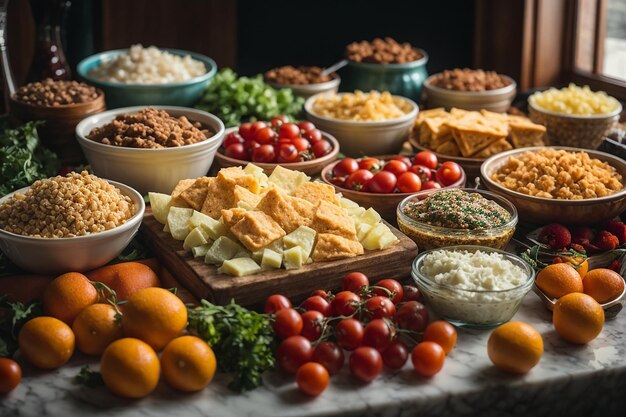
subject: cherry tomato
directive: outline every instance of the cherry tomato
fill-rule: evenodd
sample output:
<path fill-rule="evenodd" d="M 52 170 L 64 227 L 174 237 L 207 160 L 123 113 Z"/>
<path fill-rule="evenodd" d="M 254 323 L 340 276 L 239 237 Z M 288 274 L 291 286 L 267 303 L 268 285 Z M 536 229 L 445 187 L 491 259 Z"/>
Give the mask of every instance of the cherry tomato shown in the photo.
<path fill-rule="evenodd" d="M 275 161 L 276 157 L 275 149 L 272 145 L 266 144 L 253 149 L 252 154 L 252 162 L 270 163 Z"/>
<path fill-rule="evenodd" d="M 343 366 L 345 361 L 343 350 L 335 342 L 323 341 L 315 347 L 312 360 L 321 364 L 326 368 L 331 375 L 338 373 Z"/>
<path fill-rule="evenodd" d="M 252 129 L 252 123 L 244 123 L 239 126 L 238 132 L 241 137 L 245 140 L 253 140 L 254 138 L 254 133 Z"/>
<path fill-rule="evenodd" d="M 374 174 L 368 170 L 364 169 L 359 169 L 348 176 L 345 182 L 345 187 L 349 189 L 359 191 L 363 191 L 372 179 Z"/>
<path fill-rule="evenodd" d="M 425 306 L 417 301 L 410 301 L 401 305 L 401 306 L 397 311 L 394 317 L 394 321 L 400 329 L 410 330 L 416 332 L 423 332 L 427 325 L 429 320 L 429 315 Z"/>
<path fill-rule="evenodd" d="M 363 337 L 363 345 L 372 347 L 381 352 L 385 350 L 391 343 L 395 336 L 395 330 L 385 321 L 381 319 L 374 319 L 365 326 Z"/>
<path fill-rule="evenodd" d="M 284 123 L 288 122 L 288 118 L 286 116 L 282 115 L 280 115 L 272 117 L 271 122 L 272 127 L 277 128 L 278 128 Z"/>
<path fill-rule="evenodd" d="M 421 296 L 419 289 L 415 286 L 411 285 L 404 285 L 403 288 L 403 297 L 401 301 L 403 302 L 414 301 L 419 301 L 419 300 Z"/>
<path fill-rule="evenodd" d="M 443 163 L 436 173 L 436 177 L 439 182 L 444 186 L 448 186 L 460 180 L 462 176 L 462 169 L 456 162 L 448 161 Z"/>
<path fill-rule="evenodd" d="M 353 158 L 347 158 L 343 159 L 336 164 L 333 168 L 333 175 L 337 177 L 344 177 L 349 175 L 355 172 L 359 169 L 359 164 L 357 160 Z"/>
<path fill-rule="evenodd" d="M 298 138 L 300 134 L 300 130 L 298 126 L 296 124 L 292 123 L 284 123 L 280 126 L 279 131 L 279 137 L 284 138 L 293 139 Z"/>
<path fill-rule="evenodd" d="M 320 289 L 313 291 L 310 296 L 312 297 L 315 296 L 319 296 L 325 299 L 326 301 L 330 301 L 333 297 L 331 292 Z M 331 311 L 332 313 L 332 308 Z"/>
<path fill-rule="evenodd" d="M 293 144 L 280 144 L 278 152 L 278 158 L 279 162 L 286 162 L 288 163 L 292 162 L 296 162 L 298 158 L 298 151 Z"/>
<path fill-rule="evenodd" d="M 344 277 L 342 281 L 342 289 L 345 291 L 350 291 L 358 294 L 363 287 L 369 286 L 369 281 L 368 277 L 364 274 L 359 272 L 351 272 Z"/>
<path fill-rule="evenodd" d="M 274 294 L 267 298 L 264 307 L 264 314 L 273 314 L 280 310 L 290 308 L 292 307 L 292 303 L 288 298 L 283 295 L 279 294 Z"/>
<path fill-rule="evenodd" d="M 234 144 L 240 144 L 244 143 L 244 140 L 239 133 L 235 132 L 231 132 L 226 136 L 222 145 L 226 148 L 231 145 Z"/>
<path fill-rule="evenodd" d="M 409 168 L 409 172 L 411 172 L 417 175 L 420 179 L 422 183 L 433 180 L 432 179 L 433 173 L 430 168 L 420 165 L 414 165 Z"/>
<path fill-rule="evenodd" d="M 351 374 L 361 381 L 367 383 L 372 381 L 381 373 L 383 365 L 381 354 L 374 348 L 364 346 L 356 349 L 350 356 L 349 362 Z"/>
<path fill-rule="evenodd" d="M 257 135 L 259 131 L 260 131 L 268 126 L 265 122 L 261 121 L 256 121 L 251 124 L 251 129 L 253 136 L 253 138 L 256 138 Z"/>
<path fill-rule="evenodd" d="M 296 124 L 302 133 L 315 129 L 315 125 L 312 122 L 308 121 L 301 121 Z"/>
<path fill-rule="evenodd" d="M 396 370 L 402 368 L 408 359 L 408 349 L 404 343 L 398 340 L 394 340 L 382 353 L 382 357 L 384 365 L 391 369 Z"/>
<path fill-rule="evenodd" d="M 275 316 L 275 320 L 273 324 L 273 328 L 276 335 L 281 339 L 285 339 L 291 336 L 299 335 L 301 333 L 303 326 L 303 321 L 301 316 L 294 308 L 286 308 L 278 311 Z"/>
<path fill-rule="evenodd" d="M 21 381 L 22 373 L 21 368 L 18 363 L 11 359 L 7 358 L 0 358 L 0 394 L 4 394 L 8 393 L 18 386 Z"/>
<path fill-rule="evenodd" d="M 332 151 L 332 146 L 328 141 L 324 140 L 320 140 L 312 145 L 311 150 L 317 159 L 326 155 Z"/>
<path fill-rule="evenodd" d="M 228 146 L 225 150 L 225 155 L 228 157 L 241 160 L 248 160 L 248 153 L 243 144 L 241 143 L 235 143 Z"/>
<path fill-rule="evenodd" d="M 324 315 L 318 311 L 311 310 L 303 313 L 302 318 L 303 326 L 300 334 L 312 342 L 318 340 L 322 334 Z"/>
<path fill-rule="evenodd" d="M 347 319 L 343 319 L 336 325 L 334 330 L 337 343 L 340 347 L 346 350 L 351 351 L 362 345 L 364 329 L 360 321 L 353 318 L 349 318 Z"/>
<path fill-rule="evenodd" d="M 397 177 L 397 187 L 401 193 L 412 193 L 420 191 L 422 187 L 422 182 L 419 176 L 412 172 L 406 172 Z"/>
<path fill-rule="evenodd" d="M 312 144 L 314 144 L 322 140 L 323 140 L 323 136 L 321 132 L 317 129 L 313 129 L 303 133 L 302 137 L 306 139 Z"/>
<path fill-rule="evenodd" d="M 397 160 L 403 162 L 404 162 L 408 169 L 412 164 L 411 161 L 408 157 L 401 155 L 396 155 L 392 157 L 391 160 Z"/>
<path fill-rule="evenodd" d="M 323 365 L 315 362 L 308 362 L 299 367 L 296 373 L 296 382 L 300 391 L 306 395 L 314 397 L 320 395 L 327 387 L 329 383 L 329 373 Z"/>
<path fill-rule="evenodd" d="M 365 301 L 365 316 L 369 318 L 378 319 L 387 318 L 391 319 L 396 312 L 395 306 L 391 300 L 386 296 L 375 296 Z"/>
<path fill-rule="evenodd" d="M 438 164 L 437 156 L 433 152 L 429 151 L 423 151 L 416 154 L 414 160 L 414 165 L 422 165 L 427 167 L 431 169 L 436 169 Z"/>
<path fill-rule="evenodd" d="M 300 307 L 307 311 L 318 311 L 326 317 L 330 317 L 332 314 L 332 308 L 330 303 L 326 299 L 319 295 L 315 295 L 310 297 L 303 301 Z"/>
<path fill-rule="evenodd" d="M 427 181 L 422 184 L 422 190 L 435 189 L 440 189 L 443 187 L 438 182 L 432 181 Z"/>
<path fill-rule="evenodd" d="M 284 371 L 290 373 L 295 373 L 300 366 L 311 360 L 313 353 L 313 348 L 309 340 L 302 336 L 298 335 L 299 336 L 292 336 L 282 341 L 277 350 L 276 356 L 279 367 Z"/>
<path fill-rule="evenodd" d="M 381 162 L 378 158 L 366 157 L 368 158 L 364 158 L 359 161 L 359 169 L 364 169 L 370 171 L 379 171 L 381 168 Z"/>
<path fill-rule="evenodd" d="M 456 344 L 457 338 L 457 331 L 451 324 L 445 321 L 436 321 L 429 324 L 424 331 L 423 341 L 429 341 L 437 343 L 443 348 L 446 355 L 453 349 Z"/>
<path fill-rule="evenodd" d="M 340 291 L 334 298 L 331 303 L 332 308 L 335 315 L 344 316 L 349 316 L 353 314 L 356 310 L 361 300 L 359 296 L 353 292 L 349 291 Z"/>
<path fill-rule="evenodd" d="M 331 177 L 327 179 L 330 183 L 339 187 L 346 188 L 345 184 L 346 182 L 346 177 Z"/>
<path fill-rule="evenodd" d="M 414 367 L 418 374 L 425 377 L 431 377 L 438 373 L 443 367 L 445 360 L 445 353 L 442 347 L 436 343 L 428 341 L 422 342 L 416 345 L 411 354 L 411 359 Z"/>
<path fill-rule="evenodd" d="M 408 165 L 401 161 L 397 160 L 391 160 L 387 162 L 386 162 L 383 168 L 384 171 L 386 171 L 390 172 L 396 176 L 397 177 L 406 172 L 407 172 L 410 165 Z"/>
<path fill-rule="evenodd" d="M 390 279 L 384 279 L 375 283 L 375 287 L 380 287 L 385 289 L 389 291 L 378 288 L 373 289 L 373 293 L 377 295 L 386 297 L 391 298 L 392 302 L 395 304 L 399 303 L 403 298 L 404 291 L 402 286 L 397 280 L 388 278 Z M 390 296 L 389 292 L 392 293 Z"/>
<path fill-rule="evenodd" d="M 380 171 L 374 175 L 367 185 L 367 191 L 375 193 L 392 193 L 395 189 L 397 183 L 397 179 L 395 175 L 388 171 Z"/>
<path fill-rule="evenodd" d="M 256 136 L 255 137 L 256 141 L 260 144 L 268 144 L 274 142 L 277 136 L 275 131 L 270 127 L 264 127 L 256 132 Z"/>
<path fill-rule="evenodd" d="M 244 147 L 250 156 L 252 154 L 253 150 L 259 147 L 260 145 L 259 143 L 254 140 L 250 140 L 243 143 Z"/>

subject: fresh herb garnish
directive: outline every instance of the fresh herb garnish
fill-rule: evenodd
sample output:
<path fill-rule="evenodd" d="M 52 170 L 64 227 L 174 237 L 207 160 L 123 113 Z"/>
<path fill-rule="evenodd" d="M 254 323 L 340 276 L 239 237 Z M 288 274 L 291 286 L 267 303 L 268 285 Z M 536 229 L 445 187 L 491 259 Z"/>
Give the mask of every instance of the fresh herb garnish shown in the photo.
<path fill-rule="evenodd" d="M 104 385 L 104 380 L 103 382 L 102 376 L 99 372 L 91 370 L 88 366 L 83 366 L 75 377 L 75 381 L 79 384 L 90 388 L 94 388 L 99 387 Z"/>
<path fill-rule="evenodd" d="M 4 309 L 8 312 L 0 317 L 0 357 L 12 357 L 15 352 L 18 348 L 17 337 L 22 326 L 29 320 L 42 314 L 41 305 L 37 302 L 25 304 L 10 300 L 8 296 L 2 295 L 0 298 L 0 309 Z"/>

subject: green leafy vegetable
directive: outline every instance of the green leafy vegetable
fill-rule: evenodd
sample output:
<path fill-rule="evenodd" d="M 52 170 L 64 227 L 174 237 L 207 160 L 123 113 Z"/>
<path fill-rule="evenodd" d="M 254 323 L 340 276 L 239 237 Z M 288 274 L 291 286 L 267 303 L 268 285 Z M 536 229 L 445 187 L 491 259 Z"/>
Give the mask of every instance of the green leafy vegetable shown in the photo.
<path fill-rule="evenodd" d="M 219 369 L 224 372 L 233 373 L 233 379 L 229 384 L 229 388 L 239 392 L 256 388 L 262 384 L 262 375 L 265 371 L 274 367 L 275 363 L 274 353 L 275 341 L 269 316 L 248 310 L 232 301 L 227 306 L 217 306 L 203 299 L 200 307 L 188 309 L 189 330 L 206 341 L 214 349 Z"/>
<path fill-rule="evenodd" d="M 298 118 L 302 111 L 304 99 L 294 96 L 291 89 L 275 89 L 263 82 L 262 75 L 258 75 L 254 77 L 239 77 L 232 69 L 224 68 L 217 74 L 207 89 L 203 98 L 196 107 L 200 109 L 214 114 L 222 120 L 226 127 L 236 126 L 245 121 L 268 120 L 277 115 L 284 115 L 294 118 Z"/>
<path fill-rule="evenodd" d="M 19 302 L 11 301 L 5 294 L 0 297 L 0 309 L 7 309 L 6 315 L 0 316 L 0 357 L 12 357 L 18 347 L 17 341 L 17 337 L 22 326 L 29 320 L 42 314 L 41 305 L 36 302 L 25 304 Z"/>
<path fill-rule="evenodd" d="M 30 122 L 15 129 L 4 129 L 0 134 L 0 197 L 17 189 L 31 185 L 36 180 L 56 175 L 60 167 L 60 163 L 57 157 L 53 152 L 42 147 L 36 129 L 42 122 Z"/>
<path fill-rule="evenodd" d="M 90 388 L 94 388 L 99 387 L 104 385 L 104 380 L 103 382 L 102 376 L 99 372 L 91 370 L 88 366 L 83 366 L 78 373 L 75 378 L 76 382 L 80 384 Z"/>

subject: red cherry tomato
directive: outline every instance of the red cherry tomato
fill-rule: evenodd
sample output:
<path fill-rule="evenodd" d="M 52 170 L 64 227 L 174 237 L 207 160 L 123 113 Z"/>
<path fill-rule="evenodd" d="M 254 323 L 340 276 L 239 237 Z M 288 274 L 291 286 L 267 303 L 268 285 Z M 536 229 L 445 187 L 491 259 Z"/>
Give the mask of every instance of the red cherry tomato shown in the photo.
<path fill-rule="evenodd" d="M 422 182 L 419 176 L 412 172 L 406 172 L 397 177 L 397 187 L 401 193 L 412 193 L 420 191 L 422 187 Z"/>
<path fill-rule="evenodd" d="M 347 319 L 342 319 L 335 327 L 334 331 L 337 343 L 340 347 L 346 350 L 351 351 L 362 345 L 364 331 L 363 324 L 354 318 L 349 318 Z"/>
<path fill-rule="evenodd" d="M 252 127 L 252 123 L 244 123 L 239 126 L 238 132 L 241 137 L 245 140 L 253 140 L 254 138 L 254 133 Z"/>
<path fill-rule="evenodd" d="M 397 183 L 397 179 L 395 175 L 388 171 L 380 171 L 374 175 L 367 185 L 367 191 L 375 193 L 392 193 L 395 189 Z"/>
<path fill-rule="evenodd" d="M 243 144 L 241 143 L 234 143 L 225 148 L 225 155 L 228 157 L 241 160 L 248 160 L 248 153 Z"/>
<path fill-rule="evenodd" d="M 366 157 L 368 158 L 364 158 L 359 161 L 359 169 L 364 169 L 370 171 L 379 171 L 381 168 L 381 162 L 378 158 Z"/>
<path fill-rule="evenodd" d="M 277 137 L 277 135 L 275 131 L 270 127 L 264 127 L 256 132 L 256 136 L 255 137 L 256 141 L 260 144 L 268 144 L 274 142 Z"/>
<path fill-rule="evenodd" d="M 312 297 L 315 296 L 319 296 L 330 302 L 333 296 L 332 297 L 332 293 L 321 289 L 319 289 L 314 291 L 313 291 L 310 296 Z M 332 314 L 332 310 L 331 308 L 331 312 Z"/>
<path fill-rule="evenodd" d="M 408 169 L 412 164 L 411 161 L 408 157 L 401 155 L 396 155 L 391 158 L 393 160 L 397 160 L 403 162 L 404 162 Z"/>
<path fill-rule="evenodd" d="M 349 362 L 351 374 L 361 381 L 367 383 L 372 381 L 381 373 L 383 365 L 382 358 L 379 352 L 373 348 L 364 346 L 356 349 L 350 356 Z"/>
<path fill-rule="evenodd" d="M 292 307 L 292 303 L 288 298 L 283 295 L 279 294 L 274 294 L 267 298 L 264 307 L 264 314 L 273 314 L 280 310 L 290 308 Z"/>
<path fill-rule="evenodd" d="M 374 319 L 365 326 L 363 338 L 363 345 L 372 347 L 381 352 L 385 350 L 391 343 L 395 336 L 395 331 L 387 322 L 381 319 Z"/>
<path fill-rule="evenodd" d="M 303 326 L 303 321 L 301 316 L 295 309 L 289 308 L 279 310 L 277 313 L 276 312 L 273 328 L 276 335 L 281 339 L 285 339 L 291 336 L 299 335 L 301 333 Z"/>
<path fill-rule="evenodd" d="M 264 144 L 252 150 L 252 162 L 270 163 L 274 162 L 276 158 L 276 154 L 275 150 L 273 146 L 268 144 Z"/>
<path fill-rule="evenodd" d="M 315 295 L 310 297 L 303 301 L 300 307 L 307 311 L 317 311 L 321 313 L 326 317 L 330 317 L 332 314 L 332 308 L 330 303 L 326 299 L 319 295 Z"/>
<path fill-rule="evenodd" d="M 278 152 L 278 158 L 279 162 L 285 162 L 287 163 L 296 162 L 298 158 L 298 151 L 293 144 L 280 144 Z"/>
<path fill-rule="evenodd" d="M 346 177 L 332 177 L 328 178 L 328 180 L 330 183 L 339 187 L 346 188 L 346 184 L 345 186 L 346 181 Z"/>
<path fill-rule="evenodd" d="M 429 151 L 423 151 L 416 154 L 414 160 L 414 165 L 422 165 L 427 167 L 431 169 L 436 169 L 438 164 L 437 156 L 433 152 Z"/>
<path fill-rule="evenodd" d="M 226 148 L 231 145 L 234 144 L 241 144 L 245 141 L 244 140 L 239 133 L 235 132 L 232 132 L 227 135 L 226 136 L 223 143 L 224 148 Z"/>
<path fill-rule="evenodd" d="M 359 164 L 357 160 L 353 158 L 347 158 L 343 159 L 335 164 L 332 171 L 334 176 L 339 177 L 344 177 L 349 175 L 355 172 L 359 169 Z"/>
<path fill-rule="evenodd" d="M 350 291 L 340 291 L 334 298 L 331 303 L 332 308 L 335 315 L 342 316 L 349 316 L 353 314 L 356 310 L 361 300 L 358 295 Z"/>
<path fill-rule="evenodd" d="M 11 359 L 7 358 L 0 358 L 0 395 L 9 393 L 11 391 L 19 385 L 21 381 L 22 373 L 21 368 L 18 363 Z"/>
<path fill-rule="evenodd" d="M 404 366 L 408 359 L 408 349 L 404 343 L 398 340 L 391 343 L 382 353 L 382 357 L 384 365 L 394 370 L 398 370 Z"/>
<path fill-rule="evenodd" d="M 374 174 L 368 170 L 364 169 L 359 169 L 348 176 L 345 182 L 345 188 L 358 191 L 363 191 L 367 186 L 372 179 Z"/>
<path fill-rule="evenodd" d="M 306 395 L 314 397 L 320 395 L 327 387 L 329 383 L 329 374 L 325 367 L 318 363 L 314 362 L 308 362 L 297 369 L 296 376 L 296 382 L 300 391 Z"/>
<path fill-rule="evenodd" d="M 302 137 L 306 139 L 312 144 L 314 144 L 322 140 L 323 136 L 321 132 L 317 129 L 313 129 L 303 133 Z"/>
<path fill-rule="evenodd" d="M 397 160 L 391 160 L 387 162 L 386 162 L 383 168 L 384 171 L 386 171 L 390 172 L 396 176 L 397 177 L 406 172 L 407 172 L 410 165 L 408 165 L 401 161 Z"/>
<path fill-rule="evenodd" d="M 342 283 L 342 289 L 345 291 L 350 291 L 357 294 L 360 292 L 363 287 L 369 286 L 369 281 L 368 277 L 364 274 L 359 272 L 353 272 L 348 274 L 343 278 Z"/>
<path fill-rule="evenodd" d="M 446 355 L 451 351 L 456 344 L 457 338 L 457 331 L 451 324 L 445 321 L 436 321 L 429 324 L 424 331 L 423 341 L 429 341 L 437 343 L 443 348 Z"/>
<path fill-rule="evenodd" d="M 462 169 L 456 162 L 448 161 L 443 163 L 436 173 L 436 178 L 442 185 L 447 186 L 453 184 L 461 179 L 462 175 Z"/>
<path fill-rule="evenodd" d="M 312 145 L 311 150 L 317 159 L 326 155 L 332 151 L 332 146 L 328 141 L 324 140 L 320 140 Z"/>
<path fill-rule="evenodd" d="M 433 180 L 432 179 L 432 175 L 433 173 L 430 168 L 420 165 L 414 165 L 409 168 L 409 172 L 411 172 L 417 175 L 420 179 L 422 183 Z"/>
<path fill-rule="evenodd" d="M 278 366 L 284 371 L 290 373 L 295 373 L 300 366 L 311 360 L 313 353 L 313 348 L 309 340 L 302 336 L 298 335 L 299 336 L 292 336 L 282 341 L 278 347 L 276 355 Z"/>
<path fill-rule="evenodd" d="M 419 290 L 416 286 L 410 285 L 404 285 L 403 288 L 403 297 L 401 301 L 403 302 L 414 301 L 419 301 L 421 295 Z"/>
<path fill-rule="evenodd" d="M 428 310 L 422 304 L 417 301 L 410 301 L 401 305 L 394 317 L 394 321 L 400 329 L 410 330 L 416 332 L 423 332 L 427 325 L 429 320 Z"/>
<path fill-rule="evenodd" d="M 343 366 L 345 361 L 343 350 L 336 343 L 328 341 L 323 341 L 318 344 L 314 351 L 312 360 L 321 364 L 326 368 L 331 375 L 337 374 Z"/>
<path fill-rule="evenodd" d="M 385 296 L 375 296 L 365 301 L 365 316 L 373 319 L 392 318 L 396 312 L 395 306 L 391 300 Z"/>
<path fill-rule="evenodd" d="M 384 279 L 375 283 L 375 287 L 380 287 L 385 289 L 388 291 L 378 288 L 373 289 L 373 293 L 377 295 L 386 297 L 391 298 L 392 302 L 395 304 L 399 303 L 403 298 L 404 291 L 402 286 L 399 282 L 394 279 Z"/>
<path fill-rule="evenodd" d="M 280 115 L 272 117 L 271 122 L 272 127 L 277 128 L 278 128 L 284 123 L 288 122 L 288 118 L 286 116 L 282 115 Z"/>
<path fill-rule="evenodd" d="M 250 140 L 243 143 L 244 147 L 250 156 L 252 154 L 253 150 L 259 147 L 260 145 L 259 143 L 254 140 Z"/>
<path fill-rule="evenodd" d="M 296 138 L 291 140 L 291 142 L 296 148 L 299 152 L 302 152 L 307 150 L 310 149 L 310 144 L 306 139 L 300 138 Z"/>
<path fill-rule="evenodd" d="M 300 334 L 312 342 L 318 340 L 322 334 L 324 317 L 319 311 L 311 310 L 303 313 L 302 318 L 303 326 Z"/>
<path fill-rule="evenodd" d="M 438 373 L 443 367 L 445 360 L 445 353 L 442 347 L 436 343 L 428 341 L 419 343 L 413 350 L 411 357 L 413 365 L 418 374 L 425 377 L 431 377 Z"/>
<path fill-rule="evenodd" d="M 296 124 L 302 133 L 315 129 L 315 125 L 312 122 L 308 121 L 301 121 Z"/>
<path fill-rule="evenodd" d="M 296 124 L 292 123 L 284 123 L 280 126 L 279 131 L 279 137 L 283 138 L 294 139 L 299 137 L 300 135 L 300 130 L 298 126 Z"/>
<path fill-rule="evenodd" d="M 440 189 L 443 187 L 438 182 L 432 181 L 427 181 L 422 184 L 422 190 L 435 189 Z"/>
<path fill-rule="evenodd" d="M 256 121 L 251 124 L 251 129 L 254 136 L 255 138 L 258 133 L 261 130 L 268 126 L 265 122 L 261 121 Z"/>

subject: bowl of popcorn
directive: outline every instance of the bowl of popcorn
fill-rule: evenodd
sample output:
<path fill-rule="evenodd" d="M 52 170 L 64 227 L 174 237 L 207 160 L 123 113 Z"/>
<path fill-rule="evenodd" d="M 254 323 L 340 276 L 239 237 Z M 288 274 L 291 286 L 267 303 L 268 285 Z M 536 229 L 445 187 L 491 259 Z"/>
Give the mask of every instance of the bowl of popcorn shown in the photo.
<path fill-rule="evenodd" d="M 417 104 L 408 98 L 394 95 L 386 91 L 382 92 L 377 91 L 363 92 L 358 90 L 353 93 L 321 93 L 308 98 L 304 106 L 306 118 L 312 122 L 321 130 L 329 133 L 337 139 L 344 154 L 356 157 L 371 155 L 391 154 L 398 153 L 407 139 L 411 128 L 419 110 Z"/>
<path fill-rule="evenodd" d="M 104 265 L 119 255 L 130 242 L 141 224 L 145 207 L 143 197 L 135 190 L 124 184 L 105 180 L 83 171 L 36 181 L 33 185 L 13 192 L 0 199 L 0 249 L 18 268 L 32 273 L 52 275 L 70 271 L 84 272 Z"/>
<path fill-rule="evenodd" d="M 572 84 L 562 89 L 553 88 L 532 94 L 528 99 L 530 119 L 546 126 L 549 141 L 552 145 L 569 146 L 590 149 L 597 149 L 607 133 L 618 121 L 623 108 L 618 100 L 601 91 L 594 92 L 587 86 L 581 87 Z"/>
<path fill-rule="evenodd" d="M 487 189 L 503 196 L 514 204 L 522 221 L 538 224 L 556 223 L 574 225 L 586 225 L 604 222 L 617 216 L 626 209 L 626 189 L 624 183 L 626 176 L 626 161 L 607 153 L 577 148 L 552 146 L 516 149 L 498 154 L 486 160 L 481 167 L 481 176 Z"/>
<path fill-rule="evenodd" d="M 213 59 L 197 53 L 174 49 L 162 49 L 152 46 L 145 48 L 141 45 L 134 45 L 127 49 L 112 50 L 93 55 L 81 61 L 77 66 L 77 72 L 80 78 L 104 91 L 108 108 L 143 105 L 170 105 L 191 107 L 198 102 L 217 70 L 217 65 Z"/>

